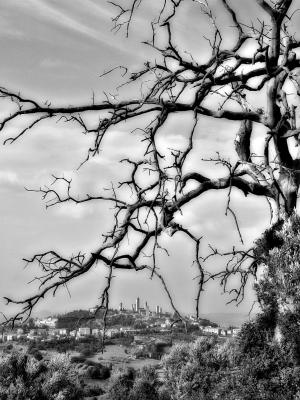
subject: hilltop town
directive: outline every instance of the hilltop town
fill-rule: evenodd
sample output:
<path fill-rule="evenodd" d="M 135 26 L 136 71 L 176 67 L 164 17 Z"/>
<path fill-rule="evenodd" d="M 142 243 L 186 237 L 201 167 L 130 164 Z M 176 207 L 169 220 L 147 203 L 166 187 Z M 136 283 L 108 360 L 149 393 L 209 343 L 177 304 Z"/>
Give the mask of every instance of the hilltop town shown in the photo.
<path fill-rule="evenodd" d="M 139 296 L 130 309 L 126 309 L 121 301 L 118 310 L 110 309 L 106 317 L 105 325 L 103 319 L 103 313 L 95 309 L 73 311 L 65 314 L 55 315 L 44 318 L 31 318 L 26 323 L 17 325 L 14 329 L 3 328 L 0 337 L 0 342 L 23 341 L 35 341 L 48 342 L 69 339 L 80 341 L 81 339 L 92 338 L 100 339 L 104 337 L 107 339 L 141 336 L 157 335 L 167 337 L 173 335 L 187 339 L 194 336 L 209 335 L 213 335 L 221 337 L 230 337 L 235 336 L 239 333 L 239 328 L 232 327 L 228 328 L 221 327 L 207 319 L 197 318 L 192 315 L 187 316 L 185 324 L 174 314 L 163 311 L 161 306 L 157 305 L 152 311 L 146 301 L 143 307 Z"/>

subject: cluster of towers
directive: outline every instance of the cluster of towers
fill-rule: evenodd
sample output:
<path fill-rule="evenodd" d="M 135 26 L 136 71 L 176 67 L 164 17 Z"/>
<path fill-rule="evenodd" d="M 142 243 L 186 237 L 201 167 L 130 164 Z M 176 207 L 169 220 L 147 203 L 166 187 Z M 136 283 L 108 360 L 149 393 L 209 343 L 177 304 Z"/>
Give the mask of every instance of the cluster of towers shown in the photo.
<path fill-rule="evenodd" d="M 145 316 L 150 316 L 150 312 L 152 314 L 151 312 L 148 304 L 146 300 L 145 307 L 143 307 L 141 306 L 141 302 L 139 297 L 137 297 L 135 302 L 136 303 L 132 304 L 132 311 L 136 313 L 143 314 L 147 315 Z M 156 307 L 156 315 L 161 315 L 162 313 L 162 307 L 158 305 Z M 119 307 L 119 311 L 124 311 L 125 309 L 122 302 L 121 302 Z"/>

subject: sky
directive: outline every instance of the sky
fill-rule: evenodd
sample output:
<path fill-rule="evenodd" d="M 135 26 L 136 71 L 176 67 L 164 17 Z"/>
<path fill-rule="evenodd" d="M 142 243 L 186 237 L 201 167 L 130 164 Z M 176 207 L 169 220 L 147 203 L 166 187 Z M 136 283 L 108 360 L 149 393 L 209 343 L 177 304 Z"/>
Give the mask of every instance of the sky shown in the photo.
<path fill-rule="evenodd" d="M 135 138 L 124 125 L 113 129 L 105 140 L 100 154 L 77 171 L 77 167 L 85 158 L 90 142 L 74 125 L 53 121 L 48 121 L 13 144 L 0 147 L 0 250 L 0 296 L 20 298 L 36 290 L 36 283 L 27 284 L 35 275 L 35 268 L 25 266 L 22 259 L 40 251 L 55 249 L 65 254 L 72 254 L 79 250 L 92 251 L 100 243 L 101 237 L 111 226 L 111 210 L 107 204 L 65 205 L 46 209 L 39 195 L 25 190 L 24 188 L 37 188 L 50 183 L 52 174 L 74 178 L 74 190 L 95 192 L 126 175 L 126 169 L 121 169 L 118 161 L 138 149 Z M 109 93 L 124 81 L 118 70 L 102 78 L 101 73 L 119 65 L 127 65 L 133 70 L 155 54 L 141 43 L 150 32 L 147 24 L 155 6 L 148 1 L 137 15 L 126 39 L 124 32 L 113 33 L 111 20 L 116 10 L 104 0 L 0 0 L 0 46 L 1 50 L 0 85 L 52 104 L 81 104 L 89 102 L 93 94 L 99 100 L 104 92 Z M 240 242 L 232 217 L 225 217 L 226 193 L 205 194 L 183 213 L 183 218 L 196 234 L 204 237 L 202 244 L 204 253 L 209 243 L 225 250 Z M 196 291 L 195 278 L 197 273 L 193 265 L 193 248 L 184 238 L 179 236 L 171 241 L 167 238 L 162 239 L 170 246 L 170 257 L 162 255 L 160 261 L 161 269 L 170 287 L 178 309 L 184 313 L 193 312 Z M 58 313 L 73 309 L 93 307 L 97 302 L 104 284 L 106 271 L 99 265 L 69 287 L 71 295 L 65 290 L 60 290 L 55 298 L 49 296 L 37 307 L 37 312 Z M 158 303 L 167 311 L 171 307 L 159 283 L 142 272 L 117 272 L 112 284 L 111 305 L 116 308 L 121 301 L 129 308 L 137 296 L 154 308 Z M 209 157 L 219 151 L 226 157 L 232 157 L 232 145 L 238 125 L 203 117 L 199 122 L 194 154 L 189 161 L 191 165 L 200 163 L 199 158 Z M 250 196 L 246 199 L 234 191 L 232 203 L 238 217 L 245 242 L 248 246 L 269 224 L 268 202 Z M 176 26 L 177 40 L 200 59 L 205 53 L 205 44 L 199 45 L 199 38 L 209 29 L 202 15 L 195 13 L 196 3 L 185 8 Z M 243 303 L 238 308 L 234 305 L 226 306 L 227 298 L 215 282 L 207 288 L 200 305 L 200 312 L 248 312 L 255 297 L 250 288 Z M 160 146 L 182 146 L 186 141 L 186 133 L 190 122 L 187 117 L 177 116 L 168 121 L 168 129 L 159 139 Z M 0 138 L 5 139 L 19 127 L 14 122 Z M 256 15 L 257 10 L 244 1 L 248 16 Z M 0 310 L 8 314 L 13 311 L 5 306 L 4 301 L 0 301 Z M 230 21 L 220 13 L 220 21 L 230 27 Z M 256 126 L 257 143 L 261 142 L 262 134 Z M 187 40 L 193 29 L 198 29 L 198 34 Z M 4 112 L 8 106 L 4 104 L 0 111 Z M 217 170 L 212 168 L 207 172 L 214 174 Z M 214 0 L 211 5 L 216 8 L 218 2 Z"/>

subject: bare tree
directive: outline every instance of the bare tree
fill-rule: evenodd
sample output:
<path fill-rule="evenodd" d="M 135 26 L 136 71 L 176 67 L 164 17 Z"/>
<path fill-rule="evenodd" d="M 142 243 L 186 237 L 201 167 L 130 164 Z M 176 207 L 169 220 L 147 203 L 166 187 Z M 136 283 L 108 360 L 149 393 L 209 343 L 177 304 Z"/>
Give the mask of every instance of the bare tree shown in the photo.
<path fill-rule="evenodd" d="M 188 226 L 180 225 L 176 219 L 182 210 L 207 191 L 227 189 L 227 203 L 226 212 L 231 214 L 239 230 L 236 217 L 229 204 L 232 189 L 240 190 L 245 196 L 249 194 L 265 197 L 271 206 L 274 221 L 288 217 L 296 208 L 299 185 L 299 159 L 296 155 L 299 137 L 296 97 L 300 91 L 298 75 L 300 65 L 299 52 L 300 42 L 289 28 L 297 11 L 295 0 L 256 0 L 252 3 L 263 17 L 245 24 L 243 13 L 238 7 L 238 1 L 219 0 L 219 12 L 232 19 L 232 46 L 225 48 L 222 29 L 218 23 L 218 15 L 214 15 L 209 0 L 160 0 L 161 7 L 155 19 L 151 22 L 152 36 L 146 44 L 158 53 L 155 61 L 147 60 L 139 71 L 129 73 L 125 67 L 120 67 L 121 74 L 128 77 L 127 84 L 140 85 L 139 95 L 119 100 L 118 96 L 107 97 L 102 101 L 76 106 L 57 107 L 48 102 L 44 103 L 4 88 L 0 89 L 1 96 L 14 104 L 15 110 L 1 120 L 0 130 L 4 131 L 12 123 L 18 120 L 21 130 L 5 142 L 12 143 L 45 120 L 54 118 L 65 123 L 72 122 L 78 124 L 84 133 L 93 136 L 93 147 L 89 149 L 85 161 L 99 153 L 103 139 L 114 126 L 130 120 L 143 136 L 141 144 L 145 150 L 143 159 L 129 158 L 120 161 L 129 165 L 132 170 L 127 180 L 111 188 L 109 195 L 101 194 L 80 196 L 73 194 L 71 181 L 63 177 L 54 177 L 54 185 L 38 190 L 49 206 L 67 202 L 81 203 L 100 201 L 112 202 L 115 211 L 111 231 L 104 236 L 103 243 L 90 254 L 80 253 L 71 257 L 64 256 L 52 250 L 34 255 L 28 262 L 38 264 L 41 270 L 38 293 L 21 300 L 6 299 L 8 303 L 20 304 L 21 309 L 13 319 L 30 316 L 34 306 L 48 293 L 53 292 L 89 271 L 96 264 L 105 265 L 109 271 L 99 308 L 108 308 L 110 283 L 115 269 L 148 270 L 161 281 L 175 310 L 175 306 L 156 261 L 157 252 L 162 251 L 160 237 L 163 232 L 184 234 L 194 243 L 196 264 L 199 270 L 196 310 L 198 315 L 200 296 L 204 286 L 211 279 L 220 278 L 225 291 L 229 276 L 239 275 L 242 283 L 232 291 L 234 300 L 240 301 L 244 295 L 245 286 L 250 275 L 255 275 L 257 266 L 252 250 L 233 251 L 224 270 L 211 274 L 205 267 L 205 261 L 199 254 L 200 240 Z M 202 116 L 241 122 L 235 140 L 235 150 L 239 161 L 233 164 L 218 155 L 211 160 L 225 166 L 227 174 L 219 178 L 211 179 L 186 167 L 187 161 L 194 150 L 194 139 L 198 121 Z M 210 54 L 204 62 L 198 62 L 196 57 L 179 48 L 174 37 L 174 23 L 184 4 L 197 7 L 197 12 L 208 19 L 212 28 L 209 37 Z M 192 115 L 194 122 L 184 150 L 172 149 L 167 155 L 158 147 L 157 138 L 162 133 L 169 117 L 178 113 Z M 116 9 L 116 15 L 113 20 L 114 28 L 129 34 L 136 14 L 143 5 L 141 0 L 111 2 Z M 266 141 L 262 153 L 253 147 L 253 124 L 260 125 Z M 131 250 L 123 250 L 122 244 L 137 233 L 140 239 L 131 241 Z M 264 99 L 264 108 L 257 108 L 253 102 L 254 95 Z M 91 126 L 89 114 L 99 114 L 98 123 Z M 56 187 L 57 183 L 66 185 L 64 193 Z M 213 247 L 211 255 L 220 254 Z"/>

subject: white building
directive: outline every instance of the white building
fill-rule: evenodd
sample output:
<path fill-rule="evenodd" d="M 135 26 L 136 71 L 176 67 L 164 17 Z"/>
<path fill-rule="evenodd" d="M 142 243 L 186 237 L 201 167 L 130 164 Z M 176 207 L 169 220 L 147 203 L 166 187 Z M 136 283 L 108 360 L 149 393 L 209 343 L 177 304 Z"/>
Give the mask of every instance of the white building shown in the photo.
<path fill-rule="evenodd" d="M 10 332 L 6 334 L 6 340 L 8 341 L 12 341 L 16 339 L 16 334 L 14 332 Z M 4 337 L 5 339 L 5 336 Z"/>
<path fill-rule="evenodd" d="M 117 329 L 107 329 L 105 332 L 106 337 L 111 338 L 112 338 L 119 334 L 121 332 Z"/>
<path fill-rule="evenodd" d="M 89 327 L 80 327 L 78 330 L 78 334 L 81 336 L 89 336 L 91 333 L 91 328 Z"/>
<path fill-rule="evenodd" d="M 236 336 L 240 333 L 241 329 L 239 328 L 233 328 L 232 331 L 232 335 L 235 336 Z"/>
<path fill-rule="evenodd" d="M 219 327 L 215 327 L 207 326 L 202 329 L 202 331 L 205 333 L 215 335 L 219 335 L 219 334 L 221 330 Z"/>
<path fill-rule="evenodd" d="M 44 326 L 48 326 L 50 328 L 55 328 L 58 320 L 58 318 L 54 318 L 50 316 L 44 319 L 38 319 L 35 321 L 35 325 L 38 327 Z"/>

